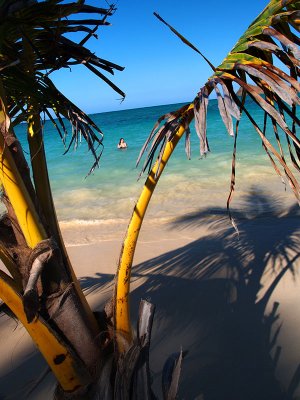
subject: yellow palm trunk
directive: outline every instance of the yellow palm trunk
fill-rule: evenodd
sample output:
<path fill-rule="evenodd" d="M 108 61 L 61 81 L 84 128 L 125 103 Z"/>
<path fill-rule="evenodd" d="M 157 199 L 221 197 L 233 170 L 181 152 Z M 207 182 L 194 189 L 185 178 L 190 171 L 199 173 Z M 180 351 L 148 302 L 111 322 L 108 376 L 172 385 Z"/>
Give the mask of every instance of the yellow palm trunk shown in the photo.
<path fill-rule="evenodd" d="M 16 165 L 14 158 L 4 139 L 9 128 L 10 121 L 6 111 L 4 101 L 5 97 L 2 85 L 0 85 L 0 179 L 5 192 L 11 204 L 25 239 L 28 247 L 32 249 L 42 241 L 48 238 L 47 233 L 42 223 L 31 198 Z M 74 367 L 71 366 L 72 363 L 77 364 L 76 358 L 65 363 L 65 368 L 60 376 L 61 369 L 57 368 L 51 361 L 52 353 L 52 341 L 54 348 L 56 339 L 52 330 L 45 333 L 44 326 L 33 321 L 29 325 L 25 317 L 21 298 L 19 294 L 9 289 L 1 272 L 0 279 L 0 296 L 5 302 L 21 320 L 37 346 L 45 357 L 50 367 L 54 367 L 53 372 L 55 373 L 60 384 L 65 390 L 72 390 L 65 385 L 65 381 L 71 381 L 74 376 Z M 76 278 L 75 281 L 76 288 L 86 313 L 86 322 L 90 322 L 90 328 L 94 333 L 94 337 L 98 332 L 98 326 L 94 316 L 82 292 Z M 73 355 L 69 355 L 69 360 Z"/>
<path fill-rule="evenodd" d="M 75 361 L 74 354 L 71 353 L 69 348 L 57 337 L 54 331 L 40 318 L 36 318 L 33 322 L 29 323 L 27 321 L 23 306 L 22 297 L 18 292 L 14 282 L 9 276 L 0 271 L 0 296 L 21 322 L 37 345 L 60 384 L 64 391 L 69 392 L 74 392 L 77 388 L 87 384 L 90 380 L 90 376 L 86 373 L 84 373 L 84 368 L 79 368 L 79 364 L 74 362 Z"/>
<path fill-rule="evenodd" d="M 29 195 L 9 149 L 5 142 L 2 133 L 0 136 L 0 179 L 6 193 L 11 202 L 19 224 L 25 238 L 26 242 L 30 248 L 34 248 L 39 242 L 47 237 L 46 233 L 33 204 L 32 200 Z M 9 129 L 9 119 L 7 115 L 3 101 L 1 99 L 0 110 L 0 122 L 1 130 Z M 3 99 L 3 94 L 0 92 L 0 98 Z"/>
<path fill-rule="evenodd" d="M 187 125 L 184 122 L 179 128 L 172 141 L 167 143 L 159 166 L 159 171 L 156 177 L 158 166 L 158 162 L 156 162 L 147 178 L 141 194 L 134 208 L 132 216 L 127 231 L 121 252 L 116 280 L 115 293 L 115 308 L 114 313 L 116 336 L 119 351 L 122 353 L 126 350 L 126 343 L 132 343 L 132 333 L 130 320 L 129 303 L 130 281 L 131 271 L 134 254 L 138 237 L 147 208 L 158 181 L 170 157 L 178 142 L 184 133 Z M 193 105 L 192 103 L 186 112 L 186 116 L 189 123 L 193 117 L 192 109 Z"/>

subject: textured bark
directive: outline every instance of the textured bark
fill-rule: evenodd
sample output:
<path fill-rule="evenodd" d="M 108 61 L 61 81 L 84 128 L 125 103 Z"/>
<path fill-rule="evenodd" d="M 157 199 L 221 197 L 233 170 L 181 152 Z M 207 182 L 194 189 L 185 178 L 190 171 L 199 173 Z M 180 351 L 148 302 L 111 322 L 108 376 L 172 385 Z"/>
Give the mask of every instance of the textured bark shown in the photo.
<path fill-rule="evenodd" d="M 93 330 L 90 325 L 87 317 L 84 312 L 82 305 L 78 298 L 73 284 L 69 284 L 63 291 L 55 293 L 47 297 L 46 305 L 49 316 L 53 322 L 62 333 L 92 374 L 95 372 L 97 365 L 100 361 L 101 357 L 99 332 Z"/>

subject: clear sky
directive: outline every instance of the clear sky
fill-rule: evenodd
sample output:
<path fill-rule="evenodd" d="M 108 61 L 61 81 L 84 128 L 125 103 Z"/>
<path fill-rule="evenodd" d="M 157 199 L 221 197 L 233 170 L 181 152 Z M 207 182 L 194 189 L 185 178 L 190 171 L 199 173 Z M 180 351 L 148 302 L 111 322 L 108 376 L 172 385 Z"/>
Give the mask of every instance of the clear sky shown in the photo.
<path fill-rule="evenodd" d="M 100 57 L 126 67 L 123 72 L 116 71 L 114 76 L 106 75 L 126 93 L 125 101 L 120 103 L 120 96 L 83 66 L 72 67 L 72 73 L 68 70 L 59 71 L 52 77 L 58 88 L 87 113 L 93 113 L 189 101 L 193 99 L 198 90 L 212 73 L 211 69 L 199 55 L 180 41 L 174 34 L 153 15 L 154 10 L 190 41 L 215 65 L 219 65 L 249 25 L 263 9 L 268 4 L 268 0 L 196 0 L 190 2 L 182 0 L 118 0 L 117 5 L 118 11 L 109 19 L 111 26 L 100 27 L 98 31 L 99 40 L 91 39 L 86 46 Z M 107 2 L 100 0 L 87 0 L 88 4 L 107 7 Z"/>

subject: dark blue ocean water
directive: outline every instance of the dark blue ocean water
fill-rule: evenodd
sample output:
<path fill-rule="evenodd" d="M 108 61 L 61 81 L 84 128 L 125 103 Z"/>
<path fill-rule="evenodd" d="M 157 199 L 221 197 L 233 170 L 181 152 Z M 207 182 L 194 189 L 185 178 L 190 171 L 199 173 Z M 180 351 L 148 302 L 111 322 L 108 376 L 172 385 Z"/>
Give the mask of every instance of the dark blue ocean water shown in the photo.
<path fill-rule="evenodd" d="M 61 140 L 51 122 L 46 120 L 44 132 L 50 178 L 59 220 L 77 223 L 96 221 L 113 221 L 130 218 L 134 204 L 138 197 L 146 177 L 137 180 L 140 170 L 135 164 L 141 148 L 156 121 L 162 115 L 178 108 L 183 104 L 167 105 L 95 114 L 90 116 L 98 124 L 104 133 L 104 151 L 99 168 L 86 178 L 93 161 L 91 154 L 87 150 L 87 146 L 83 142 L 75 151 L 71 149 L 65 156 Z M 187 160 L 184 149 L 184 141 L 177 146 L 165 170 L 154 195 L 148 212 L 152 218 L 162 219 L 188 212 L 193 212 L 202 207 L 225 207 L 230 184 L 233 138 L 228 135 L 220 116 L 216 100 L 210 100 L 208 112 L 208 137 L 211 151 L 207 157 L 201 159 L 199 152 L 199 141 L 192 122 L 192 160 Z M 261 145 L 261 140 L 246 116 L 242 116 L 239 132 L 237 163 L 237 184 L 234 204 L 241 206 L 243 197 L 251 190 L 292 197 L 291 193 L 286 194 L 282 183 L 275 173 Z M 262 123 L 263 115 L 254 103 L 249 103 L 248 108 L 253 116 Z M 26 134 L 24 125 L 20 125 L 15 129 L 26 149 Z M 117 150 L 117 144 L 120 137 L 124 137 L 128 145 L 127 150 Z"/>

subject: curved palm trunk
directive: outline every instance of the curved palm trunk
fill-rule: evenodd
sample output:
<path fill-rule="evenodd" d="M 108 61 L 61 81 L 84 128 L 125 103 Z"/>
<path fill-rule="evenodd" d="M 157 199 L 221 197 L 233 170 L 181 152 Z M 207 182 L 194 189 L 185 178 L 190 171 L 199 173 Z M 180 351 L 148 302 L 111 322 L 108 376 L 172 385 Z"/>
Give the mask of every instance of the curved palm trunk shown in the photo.
<path fill-rule="evenodd" d="M 84 296 L 80 297 L 74 283 L 68 276 L 66 267 L 59 251 L 51 251 L 53 257 L 45 263 L 40 274 L 40 279 L 36 278 L 38 295 L 42 295 L 43 300 L 41 312 L 46 314 L 47 319 L 51 320 L 52 329 L 48 333 L 49 337 L 56 332 L 61 341 L 67 343 L 72 363 L 66 364 L 85 368 L 84 376 L 95 367 L 100 357 L 100 347 L 97 340 L 97 336 L 99 332 L 98 326 L 91 311 L 86 302 L 82 300 Z M 5 93 L 0 85 L 0 99 L 1 103 L 0 116 L 0 125 L 1 129 L 0 140 L 0 152 L 1 156 L 0 173 L 0 179 L 17 221 L 31 254 L 44 242 L 48 240 L 49 236 L 41 220 L 31 197 L 28 192 L 10 149 L 4 139 L 10 122 L 5 109 Z M 37 307 L 30 321 L 27 319 L 26 327 L 37 345 L 46 358 L 47 362 L 53 351 L 45 339 L 41 343 L 39 339 L 45 336 L 38 326 L 34 325 L 36 334 L 32 336 L 32 327 L 39 315 Z M 1 275 L 0 297 L 4 299 L 14 312 L 20 307 L 19 301 L 20 293 L 13 295 L 13 291 L 7 291 L 3 275 Z M 73 374 L 72 368 L 67 367 L 62 376 L 53 369 L 59 382 L 64 389 L 64 379 L 72 379 Z M 23 269 L 27 270 L 30 265 L 25 265 Z M 23 282 L 29 279 L 22 276 Z M 49 363 L 52 369 L 53 364 Z M 69 378 L 65 377 L 69 374 Z"/>
<path fill-rule="evenodd" d="M 39 114 L 36 105 L 32 102 L 29 113 L 28 124 L 28 139 L 30 151 L 34 183 L 37 196 L 41 211 L 49 230 L 53 236 L 60 250 L 64 266 L 67 276 L 67 280 L 74 283 L 74 287 L 87 315 L 91 325 L 94 327 L 95 331 L 98 331 L 98 327 L 94 316 L 81 289 L 77 278 L 70 262 L 61 234 L 54 205 L 52 193 L 50 185 L 47 165 L 42 132 L 42 128 Z"/>
<path fill-rule="evenodd" d="M 48 233 L 53 236 L 61 251 L 64 263 L 68 276 L 68 280 L 74 282 L 75 288 L 85 307 L 87 313 L 90 317 L 91 323 L 96 327 L 96 322 L 79 285 L 77 278 L 74 272 L 65 248 L 58 222 L 51 189 L 46 158 L 42 128 L 38 103 L 34 98 L 28 98 L 28 105 L 27 134 L 31 159 L 31 164 L 35 191 L 38 201 L 38 205 L 41 209 L 41 213 L 44 219 L 44 224 L 46 224 Z M 32 47 L 25 38 L 23 38 L 24 56 L 24 62 L 28 72 L 34 80 L 34 60 L 35 56 Z"/>
<path fill-rule="evenodd" d="M 170 157 L 178 142 L 186 130 L 187 123 L 189 124 L 194 117 L 193 110 L 194 106 L 192 103 L 187 110 L 185 116 L 186 119 L 181 124 L 177 132 L 171 141 L 167 143 L 160 163 L 157 160 L 147 178 L 141 194 L 134 208 L 132 215 L 123 244 L 119 260 L 115 286 L 114 307 L 114 325 L 116 333 L 116 338 L 119 352 L 124 353 L 128 347 L 132 342 L 132 332 L 130 320 L 130 316 L 129 299 L 131 271 L 135 249 L 142 224 L 147 208 L 159 179 Z"/>
<path fill-rule="evenodd" d="M 4 131 L 8 131 L 10 122 L 7 114 L 5 110 L 5 106 L 3 101 L 4 97 L 3 89 L 0 85 L 0 128 L 1 132 L 0 139 L 0 152 L 1 156 L 0 173 L 0 178 L 3 186 L 8 197 L 11 201 L 12 206 L 21 229 L 28 246 L 33 247 L 46 237 L 46 232 L 35 209 L 31 196 L 29 194 L 8 146 L 4 139 L 6 135 Z"/>

